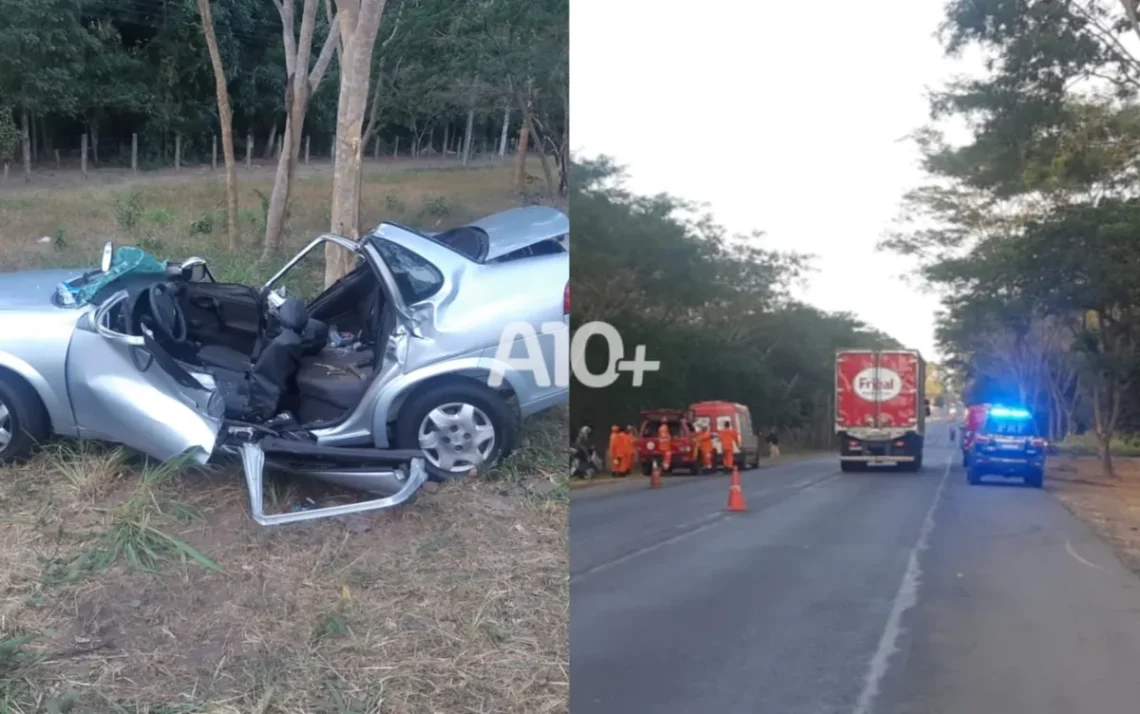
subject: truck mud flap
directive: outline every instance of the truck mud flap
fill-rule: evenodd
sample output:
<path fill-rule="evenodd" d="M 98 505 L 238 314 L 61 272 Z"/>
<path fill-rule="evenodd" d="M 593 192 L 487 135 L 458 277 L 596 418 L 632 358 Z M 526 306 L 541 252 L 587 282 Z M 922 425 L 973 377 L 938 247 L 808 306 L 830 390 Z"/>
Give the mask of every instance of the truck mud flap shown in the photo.
<path fill-rule="evenodd" d="M 395 507 L 405 503 L 415 495 L 427 480 L 424 455 L 418 451 L 328 447 L 313 443 L 270 437 L 242 443 L 238 449 L 249 494 L 251 515 L 259 525 L 268 526 L 340 516 Z M 288 513 L 266 514 L 264 507 L 264 475 L 267 456 L 313 467 L 312 471 L 297 469 L 317 476 L 322 467 L 342 465 L 370 469 L 367 475 L 371 478 L 379 477 L 398 486 L 395 493 L 365 501 Z"/>

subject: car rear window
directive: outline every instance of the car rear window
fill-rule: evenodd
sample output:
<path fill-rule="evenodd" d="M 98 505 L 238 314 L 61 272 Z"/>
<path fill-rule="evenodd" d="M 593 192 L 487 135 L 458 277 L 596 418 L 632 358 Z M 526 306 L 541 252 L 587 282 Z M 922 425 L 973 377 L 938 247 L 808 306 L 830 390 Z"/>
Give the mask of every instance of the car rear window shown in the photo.
<path fill-rule="evenodd" d="M 998 435 L 1015 436 L 1031 436 L 1035 435 L 1035 425 L 1033 421 L 1028 419 L 1002 419 L 991 417 L 986 420 L 982 433 Z"/>
<path fill-rule="evenodd" d="M 373 243 L 393 274 L 404 301 L 409 305 L 431 297 L 442 287 L 444 279 L 440 270 L 430 262 L 400 245 L 386 239 L 378 238 Z"/>

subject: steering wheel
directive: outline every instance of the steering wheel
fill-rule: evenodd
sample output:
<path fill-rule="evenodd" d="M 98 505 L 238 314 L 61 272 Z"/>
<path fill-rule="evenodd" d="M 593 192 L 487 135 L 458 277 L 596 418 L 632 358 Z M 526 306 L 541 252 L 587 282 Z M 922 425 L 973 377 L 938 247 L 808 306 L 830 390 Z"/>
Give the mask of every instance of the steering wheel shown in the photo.
<path fill-rule="evenodd" d="M 181 344 L 187 340 L 188 334 L 184 312 L 173 293 L 174 289 L 172 283 L 162 281 L 154 284 L 148 290 L 148 296 L 153 320 L 157 328 L 168 338 L 174 342 Z"/>

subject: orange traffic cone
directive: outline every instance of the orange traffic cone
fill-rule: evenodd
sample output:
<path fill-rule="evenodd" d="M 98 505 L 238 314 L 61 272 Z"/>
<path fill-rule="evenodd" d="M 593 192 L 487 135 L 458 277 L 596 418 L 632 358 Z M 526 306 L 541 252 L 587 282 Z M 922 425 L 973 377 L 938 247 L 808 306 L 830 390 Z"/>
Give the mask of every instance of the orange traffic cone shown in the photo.
<path fill-rule="evenodd" d="M 726 510 L 730 512 L 744 512 L 748 510 L 746 505 L 741 486 L 739 470 L 734 466 L 732 470 L 730 484 L 728 502 Z"/>
<path fill-rule="evenodd" d="M 654 459 L 650 479 L 650 488 L 662 488 L 662 477 L 660 467 L 657 461 Z"/>

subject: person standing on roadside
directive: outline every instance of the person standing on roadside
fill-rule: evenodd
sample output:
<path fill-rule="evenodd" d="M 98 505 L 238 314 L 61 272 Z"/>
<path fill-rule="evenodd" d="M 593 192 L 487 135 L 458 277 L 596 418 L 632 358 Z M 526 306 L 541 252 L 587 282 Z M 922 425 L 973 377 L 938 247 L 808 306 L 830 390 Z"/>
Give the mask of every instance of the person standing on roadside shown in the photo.
<path fill-rule="evenodd" d="M 615 424 L 611 428 L 608 446 L 608 452 L 611 475 L 616 476 L 623 475 L 624 470 L 624 460 L 623 437 L 620 427 Z"/>
<path fill-rule="evenodd" d="M 624 435 L 623 444 L 627 467 L 627 472 L 631 472 L 638 460 L 637 439 L 635 428 L 631 425 L 627 425 Z"/>
<path fill-rule="evenodd" d="M 658 428 L 657 441 L 658 452 L 662 454 L 662 460 L 661 467 L 662 471 L 667 472 L 671 469 L 672 451 L 672 441 L 671 434 L 668 423 L 662 420 Z"/>
<path fill-rule="evenodd" d="M 768 445 L 769 451 L 769 457 L 774 459 L 780 457 L 779 439 L 775 429 L 771 428 L 765 440 Z"/>
<path fill-rule="evenodd" d="M 740 434 L 732 427 L 731 423 L 727 423 L 717 431 L 722 447 L 722 461 L 725 468 L 730 471 L 734 468 L 735 453 L 740 444 Z"/>

